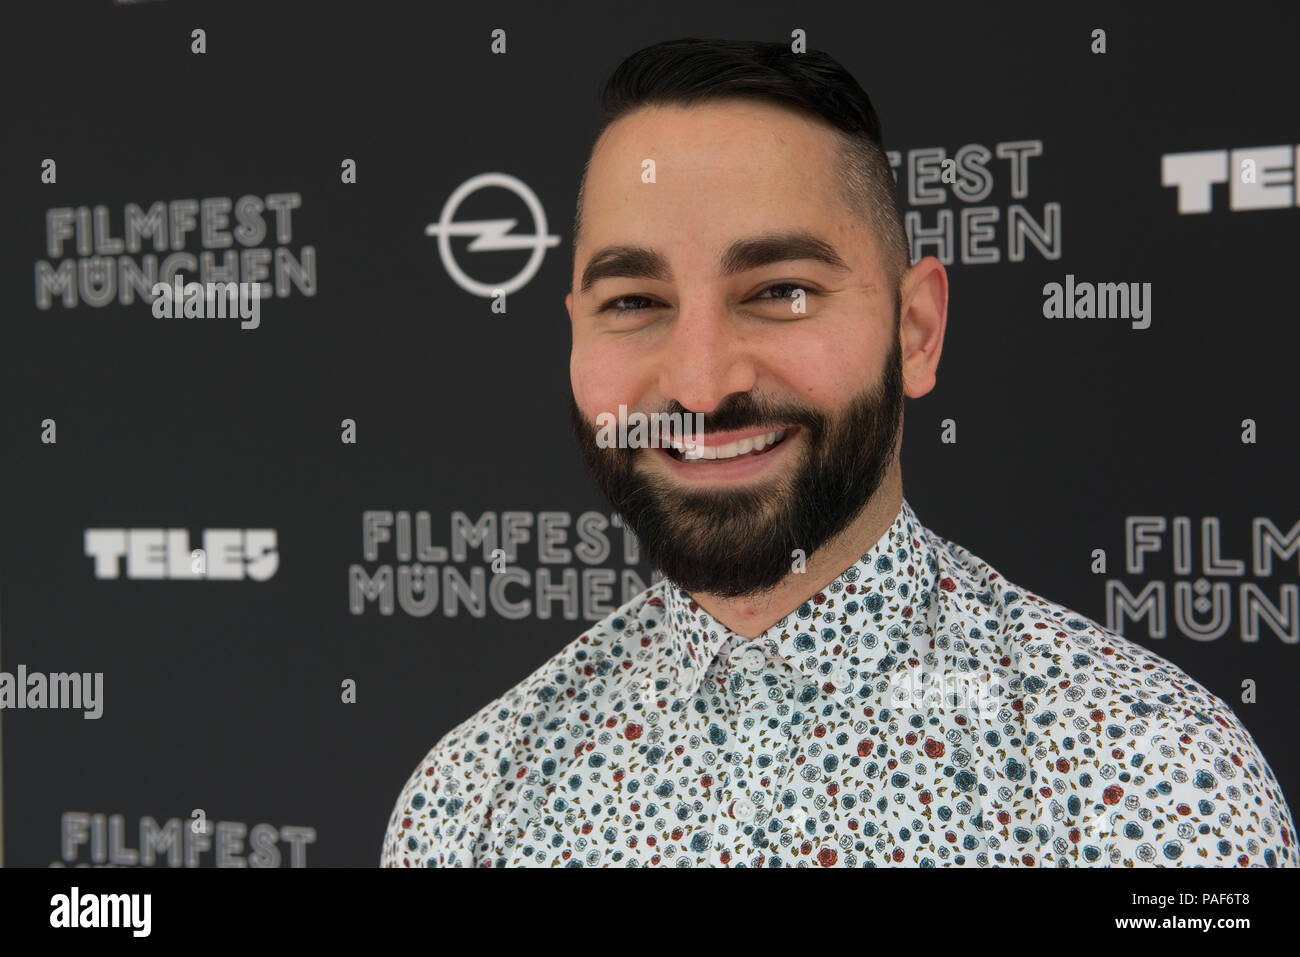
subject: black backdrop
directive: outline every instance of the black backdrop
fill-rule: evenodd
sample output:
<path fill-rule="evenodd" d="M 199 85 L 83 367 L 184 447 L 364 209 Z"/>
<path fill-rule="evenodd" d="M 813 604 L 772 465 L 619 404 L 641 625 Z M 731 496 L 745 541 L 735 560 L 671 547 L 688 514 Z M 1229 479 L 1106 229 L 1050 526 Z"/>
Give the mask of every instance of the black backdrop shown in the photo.
<path fill-rule="evenodd" d="M 827 4 L 443 4 L 181 3 L 38 5 L 6 11 L 2 532 L 0 542 L 0 669 L 103 674 L 102 713 L 7 708 L 1 716 L 4 861 L 11 865 L 134 863 L 131 853 L 184 828 L 191 853 L 156 864 L 375 865 L 394 797 L 424 752 L 447 730 L 522 678 L 652 576 L 610 523 L 607 556 L 578 550 L 583 513 L 611 518 L 572 445 L 566 419 L 571 222 L 578 179 L 598 122 L 597 84 L 622 57 L 649 42 L 686 35 L 787 40 L 795 29 L 849 67 L 872 96 L 899 161 L 900 198 L 925 230 L 953 217 L 948 256 L 953 298 L 937 389 L 906 407 L 904 490 L 926 526 L 972 550 L 1017 584 L 1087 615 L 1171 659 L 1237 710 L 1293 801 L 1300 792 L 1300 766 L 1288 707 L 1298 693 L 1296 617 L 1251 633 L 1242 595 L 1295 608 L 1300 553 L 1280 548 L 1269 569 L 1251 560 L 1256 518 L 1298 532 L 1293 254 L 1296 249 L 1294 15 L 1271 10 L 1207 21 L 1192 13 L 1087 5 L 1074 11 Z M 120 280 L 147 257 L 260 248 L 284 294 L 263 300 L 256 330 L 228 320 L 156 319 L 145 301 L 90 303 L 76 270 L 96 268 L 93 228 L 50 251 L 49 226 L 65 214 L 90 226 L 104 206 L 106 267 Z M 203 546 L 205 530 L 274 530 L 274 553 L 234 580 L 191 580 L 97 575 L 86 532 L 183 528 L 182 551 Z M 516 219 L 515 233 L 558 237 L 501 315 L 453 278 L 453 267 L 484 283 L 505 283 L 523 270 L 533 250 L 469 251 L 470 236 L 452 236 L 450 268 L 427 231 L 457 187 L 484 173 L 508 173 L 526 189 L 483 188 L 464 199 L 453 220 Z M 173 248 L 112 254 L 130 203 L 184 217 L 184 198 L 218 211 L 248 195 L 262 199 L 266 237 L 225 248 L 196 226 Z M 413 600 L 384 615 L 363 586 L 411 565 L 394 538 L 365 553 L 366 514 L 428 512 L 433 567 L 444 592 L 428 615 Z M 1081 281 L 1151 283 L 1151 323 L 1044 317 L 1044 285 Z M 457 515 L 481 530 L 511 514 L 530 534 L 509 563 L 523 574 L 497 601 L 446 603 L 445 585 L 492 579 L 490 547 L 453 548 Z M 1213 185 L 1209 212 L 1179 212 L 1180 189 L 1162 184 L 1163 156 L 1213 150 L 1231 170 L 1256 157 L 1266 189 Z M 990 195 L 970 202 L 944 184 L 939 203 L 909 202 L 910 169 L 936 148 L 949 158 L 971 143 L 989 150 Z M 1166 520 L 1140 571 L 1125 562 L 1128 519 Z M 993 235 L 962 254 L 963 210 L 979 208 Z M 1116 616 L 1114 597 L 1152 587 L 1151 617 Z M 1223 582 L 1227 601 L 1179 619 L 1178 602 Z M 1203 568 L 1206 521 L 1222 558 L 1244 560 L 1242 571 Z M 1014 252 L 1016 207 L 1048 237 Z M 1174 565 L 1175 518 L 1189 519 L 1191 567 Z M 1031 155 L 1021 184 L 997 146 Z M 554 527 L 563 554 L 539 544 L 539 526 Z M 535 195 L 547 221 L 534 223 L 523 194 Z M 189 827 L 201 808 L 211 848 Z M 276 236 L 276 204 L 287 210 L 289 234 Z M 1219 610 L 1221 635 L 1195 634 Z M 575 604 L 545 600 L 546 580 Z M 496 28 L 506 31 L 506 54 L 491 52 Z M 980 248 L 998 249 L 998 262 L 972 262 Z M 71 306 L 58 277 L 78 276 Z M 194 29 L 205 30 L 206 53 L 192 53 Z M 1246 209 L 1249 195 L 1286 205 Z M 940 441 L 950 418 L 958 441 Z"/>

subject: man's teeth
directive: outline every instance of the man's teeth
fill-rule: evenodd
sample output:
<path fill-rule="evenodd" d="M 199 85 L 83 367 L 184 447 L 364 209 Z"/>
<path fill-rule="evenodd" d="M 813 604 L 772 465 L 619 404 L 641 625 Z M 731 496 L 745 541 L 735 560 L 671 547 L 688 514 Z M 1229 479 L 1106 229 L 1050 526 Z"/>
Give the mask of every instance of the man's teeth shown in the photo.
<path fill-rule="evenodd" d="M 710 460 L 731 459 L 750 452 L 760 452 L 782 440 L 786 434 L 786 428 L 776 431 L 743 439 L 720 446 L 708 446 L 686 443 L 676 438 L 670 441 L 671 447 L 682 454 L 684 459 L 688 461 L 701 459 Z"/>

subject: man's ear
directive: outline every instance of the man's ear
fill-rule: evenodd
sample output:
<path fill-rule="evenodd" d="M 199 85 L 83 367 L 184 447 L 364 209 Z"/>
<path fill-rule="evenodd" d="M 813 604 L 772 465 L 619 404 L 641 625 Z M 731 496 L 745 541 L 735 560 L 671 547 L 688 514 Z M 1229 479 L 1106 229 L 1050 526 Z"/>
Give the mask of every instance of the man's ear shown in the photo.
<path fill-rule="evenodd" d="M 566 295 L 565 304 L 571 323 L 573 320 L 573 295 L 572 292 Z"/>
<path fill-rule="evenodd" d="M 905 396 L 913 398 L 923 396 L 933 389 L 936 381 L 936 371 L 942 348 L 945 329 L 948 298 L 948 280 L 942 263 L 936 257 L 925 257 L 910 268 L 904 276 L 901 285 L 900 323 L 901 357 Z"/>

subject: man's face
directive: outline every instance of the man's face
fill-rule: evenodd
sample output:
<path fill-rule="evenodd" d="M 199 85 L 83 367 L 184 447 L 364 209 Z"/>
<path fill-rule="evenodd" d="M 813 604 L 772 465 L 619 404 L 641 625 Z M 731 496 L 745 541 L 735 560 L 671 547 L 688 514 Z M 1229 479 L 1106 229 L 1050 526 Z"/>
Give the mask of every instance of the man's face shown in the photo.
<path fill-rule="evenodd" d="M 685 590 L 734 598 L 766 591 L 789 575 L 798 554 L 809 557 L 853 522 L 897 462 L 903 395 L 897 310 L 878 245 L 866 223 L 845 207 L 834 178 L 835 140 L 826 128 L 776 106 L 731 101 L 688 108 L 649 108 L 625 117 L 606 130 L 589 164 L 580 244 L 575 252 L 574 292 L 566 300 L 573 326 L 571 419 L 583 456 L 601 489 L 637 536 L 651 564 Z M 640 413 L 704 413 L 704 434 L 696 439 L 720 454 L 687 461 L 667 448 L 600 448 L 596 440 L 596 416 L 623 406 Z M 784 431 L 777 444 L 733 458 L 733 440 Z M 812 245 L 753 239 L 797 234 L 820 242 Z M 636 247 L 659 255 L 609 255 L 607 247 Z"/>

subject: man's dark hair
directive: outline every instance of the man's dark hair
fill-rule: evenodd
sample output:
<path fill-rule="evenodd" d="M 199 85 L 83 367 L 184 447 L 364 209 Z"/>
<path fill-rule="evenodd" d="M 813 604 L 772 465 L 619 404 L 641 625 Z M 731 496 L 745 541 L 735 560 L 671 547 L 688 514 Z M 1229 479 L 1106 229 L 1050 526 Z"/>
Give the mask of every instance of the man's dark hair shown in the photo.
<path fill-rule="evenodd" d="M 841 143 L 835 172 L 845 201 L 871 225 L 880 249 L 888 280 L 893 286 L 897 302 L 899 281 L 910 263 L 909 245 L 895 198 L 895 181 L 882 145 L 881 124 L 869 97 L 852 75 L 830 56 L 817 50 L 794 54 L 786 43 L 684 38 L 647 46 L 624 59 L 606 81 L 599 98 L 605 120 L 595 140 L 618 118 L 642 107 L 658 105 L 688 105 L 729 98 L 749 98 L 782 105 L 822 118 L 834 128 Z M 575 250 L 578 242 L 589 159 L 579 187 L 573 234 Z"/>

